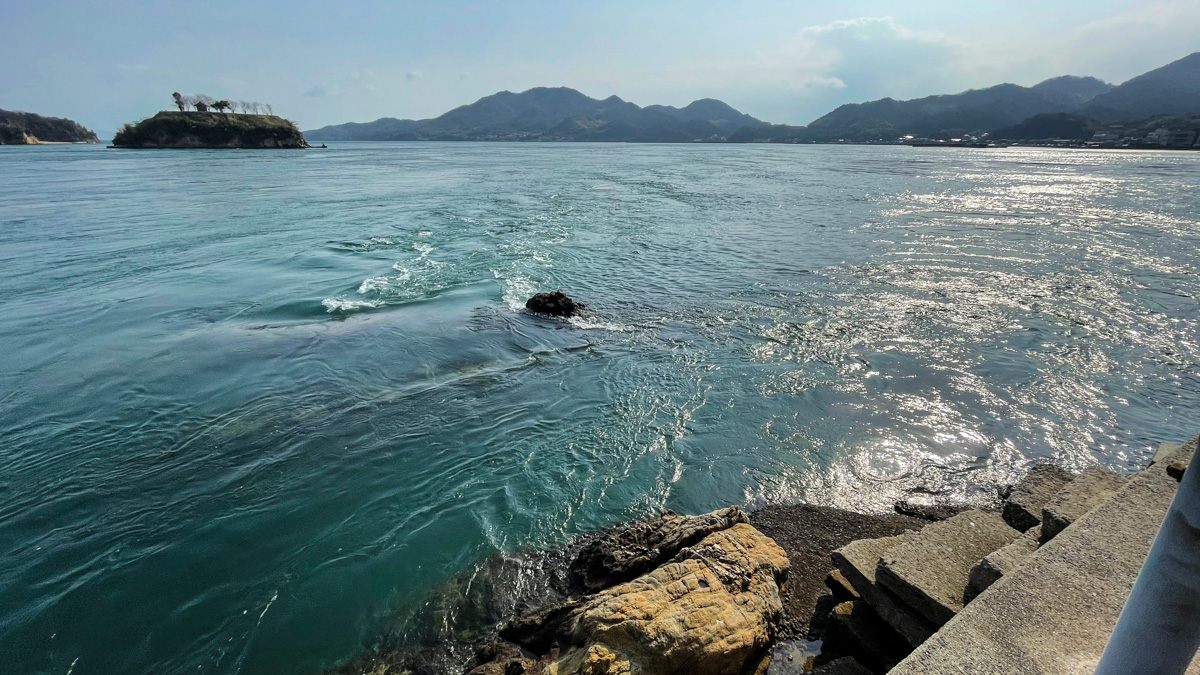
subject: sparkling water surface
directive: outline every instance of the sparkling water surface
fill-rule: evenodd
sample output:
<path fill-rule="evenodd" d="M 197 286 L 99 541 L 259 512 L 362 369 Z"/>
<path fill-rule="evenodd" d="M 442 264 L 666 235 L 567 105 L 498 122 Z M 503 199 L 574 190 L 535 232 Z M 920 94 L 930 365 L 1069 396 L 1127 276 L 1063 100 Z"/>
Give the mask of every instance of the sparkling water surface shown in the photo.
<path fill-rule="evenodd" d="M 913 492 L 980 502 L 1036 461 L 1133 470 L 1164 440 L 1180 440 L 1200 430 L 1200 153 L 830 146 L 342 143 L 321 151 L 118 151 L 92 146 L 0 148 L 0 670 L 14 673 L 314 673 L 347 659 L 381 632 L 408 632 L 431 589 L 491 553 L 561 543 L 574 534 L 667 508 L 685 512 L 803 500 L 876 511 Z M 568 323 L 529 316 L 521 308 L 529 294 L 561 288 L 590 306 L 589 316 Z"/>

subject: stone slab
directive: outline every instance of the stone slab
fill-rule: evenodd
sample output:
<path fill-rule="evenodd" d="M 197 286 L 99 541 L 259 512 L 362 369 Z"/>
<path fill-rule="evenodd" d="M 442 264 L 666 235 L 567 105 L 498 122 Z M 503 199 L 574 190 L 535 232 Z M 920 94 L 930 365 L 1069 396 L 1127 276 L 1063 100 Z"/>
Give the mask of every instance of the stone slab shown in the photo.
<path fill-rule="evenodd" d="M 891 675 L 959 675 L 965 672 L 980 675 L 1091 675 L 1179 484 L 1160 467 L 1153 467 L 1128 480 L 1113 497 L 1077 520 L 1073 525 L 1037 551 L 1023 568 L 1002 578 L 891 671 Z M 1188 455 L 1195 450 L 1197 439 L 1192 439 L 1179 451 Z M 1200 663 L 1193 661 L 1186 673 L 1200 675 Z"/>
<path fill-rule="evenodd" d="M 911 652 L 911 647 L 882 620 L 865 601 L 858 600 L 839 604 L 834 609 L 831 623 L 822 647 L 822 654 L 845 655 L 852 656 L 876 672 L 887 672 Z"/>
<path fill-rule="evenodd" d="M 1112 497 L 1126 482 L 1126 478 L 1111 471 L 1097 467 L 1090 467 L 1060 490 L 1058 494 L 1048 501 L 1043 509 L 1041 543 L 1049 542 L 1073 522 Z"/>
<path fill-rule="evenodd" d="M 1074 478 L 1073 474 L 1063 468 L 1050 464 L 1042 464 L 1033 467 L 1029 472 L 1012 490 L 1004 504 L 1002 512 L 1005 521 L 1012 527 L 1023 532 L 1041 523 L 1043 508 L 1060 490 Z"/>
<path fill-rule="evenodd" d="M 1021 533 L 1008 525 L 998 512 L 969 511 L 940 522 L 932 523 L 889 549 L 880 557 L 876 571 L 876 584 L 895 594 L 911 608 L 938 627 L 950 620 L 964 605 L 964 594 L 971 568 L 982 558 L 1014 541 Z"/>
<path fill-rule="evenodd" d="M 965 593 L 965 599 L 969 602 L 1005 575 L 1013 573 L 1022 567 L 1038 549 L 1041 529 L 1039 525 L 1028 530 L 1010 544 L 985 557 L 972 568 L 968 580 L 968 586 Z"/>
<path fill-rule="evenodd" d="M 919 645 L 936 632 L 937 626 L 909 608 L 891 593 L 876 585 L 876 570 L 879 558 L 890 548 L 915 533 L 855 541 L 833 552 L 831 558 L 836 568 L 863 600 L 873 607 L 877 614 L 903 636 L 910 646 Z"/>
<path fill-rule="evenodd" d="M 872 675 L 872 671 L 868 669 L 860 663 L 853 657 L 847 656 L 835 660 L 821 666 L 811 671 L 810 675 Z"/>

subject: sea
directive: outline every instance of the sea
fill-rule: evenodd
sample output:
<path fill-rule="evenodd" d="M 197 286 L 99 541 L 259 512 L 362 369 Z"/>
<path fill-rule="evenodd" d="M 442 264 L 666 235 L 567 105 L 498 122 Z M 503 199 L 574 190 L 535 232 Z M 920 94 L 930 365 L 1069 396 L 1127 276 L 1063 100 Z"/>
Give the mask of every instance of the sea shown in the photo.
<path fill-rule="evenodd" d="M 492 558 L 558 546 L 585 532 L 669 509 L 684 513 L 805 501 L 877 513 L 903 498 L 983 504 L 1037 462 L 1132 472 L 1146 463 L 1160 441 L 1182 441 L 1200 430 L 1200 153 L 1023 148 L 982 149 L 758 144 L 334 143 L 320 151 L 131 151 L 84 145 L 0 149 L 0 671 L 25 674 L 321 673 L 384 641 L 426 634 L 430 594 Z M 530 315 L 523 304 L 535 292 L 561 289 L 588 307 L 569 321 Z"/>

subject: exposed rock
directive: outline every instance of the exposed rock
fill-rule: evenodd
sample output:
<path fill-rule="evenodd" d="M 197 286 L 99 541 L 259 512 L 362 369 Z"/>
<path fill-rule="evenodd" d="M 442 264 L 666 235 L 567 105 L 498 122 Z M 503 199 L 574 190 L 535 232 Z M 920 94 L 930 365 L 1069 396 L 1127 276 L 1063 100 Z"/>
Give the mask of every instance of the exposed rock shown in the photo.
<path fill-rule="evenodd" d="M 1036 551 L 1039 545 L 1041 526 L 1035 526 L 1006 546 L 986 556 L 972 568 L 964 595 L 964 599 L 969 602 L 1005 575 L 1010 574 L 1020 569 Z"/>
<path fill-rule="evenodd" d="M 739 507 L 735 506 L 697 516 L 682 516 L 669 511 L 652 518 L 616 527 L 605 532 L 582 548 L 570 566 L 571 579 L 584 591 L 590 593 L 630 580 L 653 569 L 673 557 L 683 548 L 694 545 L 708 535 L 748 521 L 746 516 Z"/>
<path fill-rule="evenodd" d="M 560 289 L 551 293 L 538 293 L 526 301 L 526 309 L 532 312 L 558 317 L 570 317 L 578 315 L 586 308 L 585 304 L 575 302 Z"/>
<path fill-rule="evenodd" d="M 909 608 L 892 593 L 876 584 L 876 572 L 879 559 L 889 549 L 913 535 L 911 534 L 854 541 L 833 552 L 830 557 L 838 570 L 867 603 L 871 605 L 879 616 L 904 637 L 910 646 L 915 647 L 930 637 L 938 629 L 935 624 Z"/>
<path fill-rule="evenodd" d="M 546 649 L 535 672 L 563 675 L 624 675 L 634 673 L 689 673 L 712 675 L 765 672 L 766 656 L 783 611 L 781 593 L 789 569 L 786 554 L 774 542 L 748 524 L 742 523 L 709 535 L 695 545 L 680 550 L 674 558 L 649 573 L 543 615 L 546 626 L 524 629 L 527 634 L 542 636 L 553 632 L 553 639 L 540 638 L 536 646 Z M 528 668 L 525 657 L 510 650 L 498 653 L 500 664 L 478 663 L 474 672 L 491 674 L 501 667 Z"/>
<path fill-rule="evenodd" d="M 853 656 L 846 656 L 827 663 L 811 671 L 811 675 L 871 675 L 871 671 L 860 663 Z"/>
<path fill-rule="evenodd" d="M 929 521 L 938 521 L 945 520 L 972 508 L 971 506 L 950 504 L 940 502 L 926 503 L 912 499 L 906 499 L 895 502 L 894 510 L 899 514 Z"/>
<path fill-rule="evenodd" d="M 876 571 L 876 583 L 893 592 L 910 607 L 930 621 L 939 626 L 950 620 L 964 605 L 964 593 L 971 568 L 983 557 L 1015 540 L 1021 533 L 1007 525 L 998 513 L 981 511 L 969 511 L 942 522 L 932 523 L 917 533 L 908 536 L 881 555 Z"/>
<path fill-rule="evenodd" d="M 242 148 L 264 149 L 303 148 L 309 147 L 303 136 L 294 123 L 274 115 L 163 111 L 134 125 L 125 125 L 114 137 L 112 147 L 125 148 L 221 149 Z"/>
<path fill-rule="evenodd" d="M 830 571 L 826 579 L 825 583 L 835 598 L 840 602 L 861 599 L 861 595 L 845 577 L 839 570 L 835 569 Z"/>
<path fill-rule="evenodd" d="M 822 655 L 833 654 L 852 656 L 876 672 L 886 672 L 902 660 L 911 650 L 903 638 L 879 617 L 864 600 L 840 603 L 834 610 L 832 620 L 822 648 Z"/>
<path fill-rule="evenodd" d="M 1081 475 L 1063 487 L 1052 499 L 1047 502 L 1043 510 L 1041 543 L 1048 542 L 1073 522 L 1114 495 L 1125 484 L 1125 478 L 1110 471 L 1096 467 L 1089 467 Z"/>
<path fill-rule="evenodd" d="M 1007 498 L 1002 511 L 1005 522 L 1015 529 L 1023 532 L 1037 525 L 1041 522 L 1043 508 L 1062 488 L 1075 477 L 1063 468 L 1050 464 L 1041 464 L 1033 467 L 1028 473 L 1012 490 Z"/>
<path fill-rule="evenodd" d="M 926 525 L 926 521 L 897 515 L 867 515 L 829 507 L 799 504 L 788 506 L 769 506 L 749 514 L 750 522 L 784 549 L 788 556 L 791 568 L 785 599 L 785 616 L 779 632 L 782 637 L 816 639 L 820 637 L 824 619 L 827 615 L 825 608 L 832 609 L 836 602 L 824 584 L 830 568 L 830 557 L 832 552 L 857 540 L 881 537 L 918 530 Z M 875 560 L 871 560 L 872 579 Z"/>

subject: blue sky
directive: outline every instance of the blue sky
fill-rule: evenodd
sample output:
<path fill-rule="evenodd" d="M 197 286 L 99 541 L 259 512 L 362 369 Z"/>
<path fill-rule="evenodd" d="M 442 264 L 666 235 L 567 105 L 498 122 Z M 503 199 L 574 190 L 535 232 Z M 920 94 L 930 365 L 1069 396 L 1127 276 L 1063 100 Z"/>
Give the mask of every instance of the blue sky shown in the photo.
<path fill-rule="evenodd" d="M 1061 74 L 1093 75 L 1116 83 L 1200 49 L 1200 15 L 1193 0 L 1134 3 L 1104 0 L 1045 2 L 791 2 L 768 0 L 733 4 L 700 0 L 660 2 L 428 2 L 340 1 L 200 2 L 4 0 L 0 3 L 0 107 L 68 117 L 105 132 L 168 107 L 172 91 L 262 101 L 306 128 L 385 116 L 426 118 L 500 90 L 520 91 L 535 86 L 570 86 L 600 99 L 613 93 L 639 104 L 683 104 L 709 96 L 768 121 L 804 125 L 839 104 L 885 97 L 907 98 L 1008 82 L 1027 85 Z"/>

